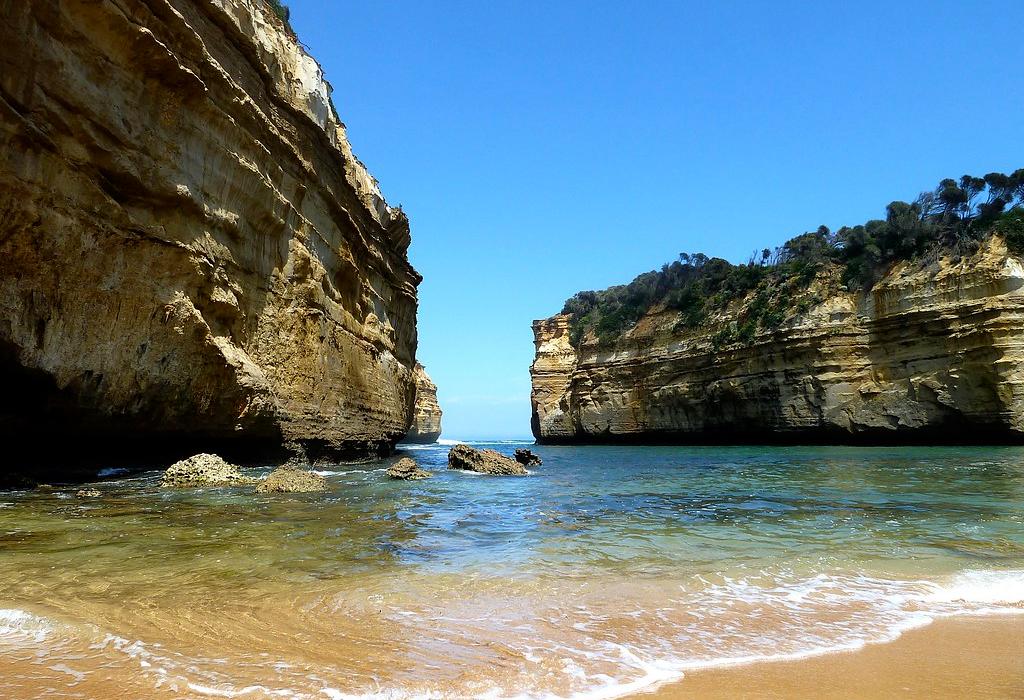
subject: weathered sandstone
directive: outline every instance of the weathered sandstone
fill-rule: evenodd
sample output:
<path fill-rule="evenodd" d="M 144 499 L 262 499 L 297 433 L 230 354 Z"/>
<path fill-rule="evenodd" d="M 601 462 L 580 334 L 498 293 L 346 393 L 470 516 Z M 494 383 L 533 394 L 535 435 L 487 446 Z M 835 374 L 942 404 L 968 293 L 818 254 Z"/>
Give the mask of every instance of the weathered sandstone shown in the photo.
<path fill-rule="evenodd" d="M 448 469 L 471 471 L 492 475 L 526 475 L 527 471 L 522 464 L 494 450 L 489 449 L 479 450 L 472 448 L 467 445 L 459 444 L 451 448 L 448 457 Z"/>
<path fill-rule="evenodd" d="M 429 472 L 420 468 L 416 461 L 407 457 L 403 457 L 398 460 L 387 469 L 386 474 L 390 479 L 405 480 L 417 480 L 429 478 L 433 475 Z"/>
<path fill-rule="evenodd" d="M 325 491 L 327 487 L 327 482 L 323 476 L 309 470 L 296 467 L 292 465 L 285 465 L 275 469 L 262 481 L 256 486 L 256 493 L 301 493 Z"/>
<path fill-rule="evenodd" d="M 423 366 L 417 362 L 415 369 L 416 389 L 413 417 L 411 426 L 403 441 L 409 443 L 435 443 L 441 434 L 441 420 L 442 412 L 437 400 L 436 386 L 427 374 Z"/>
<path fill-rule="evenodd" d="M 0 412 L 0 435 L 37 440 L 39 453 L 64 448 L 76 455 L 124 450 L 136 462 L 160 451 L 173 458 L 223 446 L 225 455 L 289 446 L 311 458 L 323 454 L 341 458 L 387 453 L 407 431 L 413 403 L 418 275 L 406 259 L 410 231 L 405 214 L 386 205 L 373 178 L 353 154 L 319 66 L 286 31 L 262 0 L 76 0 L 4 3 L 0 42 L 0 380 L 7 391 Z"/>
<path fill-rule="evenodd" d="M 161 479 L 161 487 L 177 488 L 231 485 L 252 484 L 253 480 L 243 475 L 237 466 L 227 463 L 224 459 L 217 455 L 202 453 L 172 464 L 164 473 Z"/>
<path fill-rule="evenodd" d="M 736 320 L 733 306 L 698 330 L 674 331 L 679 315 L 656 306 L 615 344 L 604 347 L 590 334 L 577 350 L 569 341 L 569 317 L 561 315 L 534 323 L 536 355 L 532 368 L 533 431 L 540 442 L 619 442 L 756 441 L 867 442 L 920 441 L 938 442 L 1021 441 L 1024 429 L 1024 265 L 994 236 L 977 253 L 965 259 L 898 265 L 867 294 L 842 291 L 831 272 L 822 273 L 806 293 L 813 305 L 803 314 L 794 310 L 777 331 L 760 331 L 751 342 L 715 347 L 714 334 Z"/>

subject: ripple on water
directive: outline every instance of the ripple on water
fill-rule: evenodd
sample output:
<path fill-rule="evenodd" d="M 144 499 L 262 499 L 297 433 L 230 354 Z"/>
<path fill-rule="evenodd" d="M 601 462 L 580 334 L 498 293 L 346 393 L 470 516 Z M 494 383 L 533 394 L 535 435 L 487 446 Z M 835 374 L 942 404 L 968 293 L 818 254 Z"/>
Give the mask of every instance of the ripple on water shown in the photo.
<path fill-rule="evenodd" d="M 529 479 L 492 478 L 446 470 L 446 446 L 417 447 L 416 459 L 435 476 L 422 482 L 393 482 L 382 475 L 387 463 L 324 467 L 330 491 L 316 498 L 255 498 L 244 488 L 161 491 L 152 473 L 103 482 L 103 497 L 82 502 L 42 493 L 5 494 L 0 512 L 0 645 L 0 671 L 44 695 L 72 683 L 85 695 L 104 696 L 104 677 L 143 697 L 180 694 L 296 697 L 521 695 L 611 697 L 675 677 L 689 668 L 765 658 L 792 658 L 894 638 L 904 630 L 943 615 L 1020 612 L 1024 606 L 1024 481 L 1019 450 L 950 449 L 610 448 L 533 447 L 545 461 Z"/>

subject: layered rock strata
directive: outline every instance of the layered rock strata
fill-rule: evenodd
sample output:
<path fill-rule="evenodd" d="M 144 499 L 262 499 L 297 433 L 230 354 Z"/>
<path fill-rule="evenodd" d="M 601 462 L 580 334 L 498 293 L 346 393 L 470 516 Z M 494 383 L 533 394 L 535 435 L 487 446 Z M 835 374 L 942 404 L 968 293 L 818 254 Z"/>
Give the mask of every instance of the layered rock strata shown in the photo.
<path fill-rule="evenodd" d="M 353 154 L 320 68 L 261 0 L 76 0 L 65 2 L 3 2 L 0 48 L 0 381 L 7 389 L 0 413 L 0 433 L 46 454 L 64 446 L 65 457 L 96 451 L 107 459 L 121 447 L 136 457 L 160 451 L 176 456 L 214 448 L 226 455 L 288 446 L 308 456 L 358 457 L 388 452 L 407 431 L 413 403 L 418 275 L 406 259 L 410 228 L 404 213 L 385 204 L 375 181 Z"/>
<path fill-rule="evenodd" d="M 778 330 L 758 332 L 750 342 L 717 345 L 722 329 L 735 328 L 742 299 L 695 330 L 677 331 L 678 314 L 657 306 L 614 344 L 602 344 L 590 333 L 575 348 L 570 341 L 570 316 L 560 315 L 534 323 L 536 354 L 532 369 L 533 432 L 540 442 L 868 442 L 1021 442 L 1024 433 L 1024 267 L 995 236 L 971 257 L 897 266 L 868 293 L 849 293 L 838 285 L 836 269 L 821 273 L 805 294 L 807 311 L 792 311 Z"/>
<path fill-rule="evenodd" d="M 417 362 L 416 369 L 416 391 L 413 415 L 411 426 L 403 441 L 409 443 L 435 443 L 441 434 L 441 419 L 442 413 L 437 398 L 437 389 L 422 365 Z"/>

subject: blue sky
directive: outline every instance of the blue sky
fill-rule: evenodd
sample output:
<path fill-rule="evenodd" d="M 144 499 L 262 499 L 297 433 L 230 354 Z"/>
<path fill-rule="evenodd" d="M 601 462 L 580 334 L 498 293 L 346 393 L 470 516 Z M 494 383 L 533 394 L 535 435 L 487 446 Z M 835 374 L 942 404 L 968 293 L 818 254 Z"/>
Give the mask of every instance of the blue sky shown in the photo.
<path fill-rule="evenodd" d="M 528 437 L 532 319 L 550 316 L 576 291 L 623 283 L 674 258 L 681 251 L 701 251 L 736 261 L 822 223 L 834 228 L 879 217 L 888 201 L 911 198 L 943 177 L 1024 168 L 1023 2 L 702 3 L 668 2 L 339 2 L 288 0 L 297 34 L 323 66 L 355 151 L 379 180 L 389 203 L 403 205 L 412 223 L 411 261 L 425 277 L 420 289 L 419 356 L 438 385 L 446 438 Z"/>

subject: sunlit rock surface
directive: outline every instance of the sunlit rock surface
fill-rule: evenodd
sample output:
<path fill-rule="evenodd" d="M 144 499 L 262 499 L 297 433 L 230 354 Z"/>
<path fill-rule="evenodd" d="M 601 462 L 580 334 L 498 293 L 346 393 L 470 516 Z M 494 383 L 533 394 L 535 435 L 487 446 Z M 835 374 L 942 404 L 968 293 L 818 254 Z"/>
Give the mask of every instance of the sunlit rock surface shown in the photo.
<path fill-rule="evenodd" d="M 94 2 L 7 2 L 0 40 L 0 379 L 7 390 L 0 423 L 4 437 L 44 437 L 46 450 L 66 447 L 77 456 L 93 448 L 105 455 L 118 448 L 187 455 L 206 447 L 228 454 L 287 446 L 306 455 L 362 456 L 387 452 L 407 431 L 414 393 L 418 275 L 406 259 L 410 231 L 404 213 L 385 204 L 374 179 L 355 157 L 329 99 L 330 88 L 321 71 L 261 0 L 98 0 Z"/>
<path fill-rule="evenodd" d="M 1024 435 L 1024 268 L 997 236 L 968 258 L 898 265 L 867 294 L 842 291 L 835 269 L 818 277 L 806 294 L 816 302 L 804 313 L 793 311 L 777 331 L 759 331 L 751 342 L 714 347 L 713 334 L 733 323 L 740 300 L 697 330 L 674 331 L 678 314 L 656 307 L 612 346 L 602 346 L 589 334 L 578 350 L 569 343 L 569 316 L 557 316 L 534 323 L 536 354 L 532 369 L 533 434 L 542 442 L 904 442 L 950 442 L 1020 441 Z"/>
<path fill-rule="evenodd" d="M 432 443 L 437 441 L 441 434 L 441 419 L 442 413 L 437 398 L 437 388 L 426 372 L 423 366 L 417 363 L 416 368 L 416 395 L 412 423 L 409 431 L 402 441 L 410 443 Z"/>

